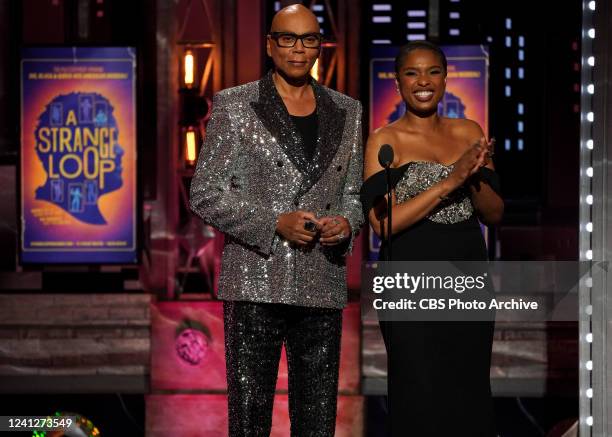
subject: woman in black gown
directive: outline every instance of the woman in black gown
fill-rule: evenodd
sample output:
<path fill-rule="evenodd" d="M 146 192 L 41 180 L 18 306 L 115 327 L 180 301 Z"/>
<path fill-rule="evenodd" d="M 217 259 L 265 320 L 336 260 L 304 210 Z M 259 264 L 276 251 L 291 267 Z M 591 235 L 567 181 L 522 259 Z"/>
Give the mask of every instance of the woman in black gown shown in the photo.
<path fill-rule="evenodd" d="M 425 42 L 412 42 L 401 48 L 395 62 L 397 87 L 406 105 L 406 113 L 402 118 L 375 131 L 369 137 L 366 149 L 362 203 L 374 231 L 379 235 L 383 234 L 386 216 L 385 177 L 377 158 L 381 144 L 391 144 L 394 150 L 392 169 L 393 200 L 392 246 L 393 260 L 437 261 L 486 260 L 487 253 L 479 222 L 489 225 L 500 222 L 503 212 L 503 202 L 499 194 L 498 182 L 491 159 L 493 142 L 485 140 L 481 127 L 473 121 L 440 117 L 436 111 L 445 91 L 447 60 L 438 46 Z M 494 322 L 380 322 L 388 355 L 388 387 L 389 429 L 392 436 L 439 437 L 445 436 L 488 437 L 496 436 L 489 376 Z"/>

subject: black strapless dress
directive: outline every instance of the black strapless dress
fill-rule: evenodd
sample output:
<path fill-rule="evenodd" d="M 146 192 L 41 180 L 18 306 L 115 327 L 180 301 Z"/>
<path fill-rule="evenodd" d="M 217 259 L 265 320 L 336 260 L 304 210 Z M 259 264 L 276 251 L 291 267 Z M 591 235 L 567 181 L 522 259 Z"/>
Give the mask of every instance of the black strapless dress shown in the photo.
<path fill-rule="evenodd" d="M 388 355 L 388 428 L 392 437 L 496 437 L 495 420 L 490 385 L 490 369 L 494 322 L 463 322 L 459 321 L 433 322 L 381 322 L 380 325 Z M 425 218 L 405 230 L 392 236 L 393 261 L 436 261 L 487 260 L 487 253 L 485 243 L 467 188 L 460 188 L 444 201 Z M 429 161 L 414 161 L 392 170 L 392 184 L 395 188 L 397 202 L 401 203 L 415 196 L 448 175 L 453 167 Z M 381 171 L 364 181 L 361 196 L 366 216 L 372 206 L 386 191 L 385 174 Z M 495 172 L 483 168 L 479 175 L 497 191 L 499 190 Z"/>

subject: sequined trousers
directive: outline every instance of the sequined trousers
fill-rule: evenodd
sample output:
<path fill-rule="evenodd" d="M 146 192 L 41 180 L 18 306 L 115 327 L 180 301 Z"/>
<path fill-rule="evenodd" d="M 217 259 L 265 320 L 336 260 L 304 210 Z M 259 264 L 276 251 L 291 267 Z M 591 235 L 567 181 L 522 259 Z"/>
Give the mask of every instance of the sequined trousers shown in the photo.
<path fill-rule="evenodd" d="M 305 307 L 273 303 L 262 303 L 235 301 L 224 301 L 224 324 L 228 393 L 229 437 L 269 437 L 271 429 L 273 404 L 279 363 L 283 342 L 287 352 L 289 413 L 292 437 L 325 437 L 334 435 L 336 416 L 342 313 L 340 309 Z"/>

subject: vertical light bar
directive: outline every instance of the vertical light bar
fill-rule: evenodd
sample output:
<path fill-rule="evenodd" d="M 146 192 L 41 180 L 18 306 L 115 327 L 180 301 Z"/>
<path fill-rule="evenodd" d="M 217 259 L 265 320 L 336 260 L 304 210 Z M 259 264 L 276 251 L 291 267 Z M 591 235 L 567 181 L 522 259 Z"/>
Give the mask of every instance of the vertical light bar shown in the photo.
<path fill-rule="evenodd" d="M 517 51 L 519 64 L 516 71 L 517 71 L 516 78 L 519 80 L 523 80 L 525 76 L 524 68 L 522 64 L 525 60 L 524 55 L 525 37 L 522 35 L 517 35 L 514 39 L 518 47 Z M 517 132 L 522 135 L 525 131 L 525 122 L 522 117 L 524 113 L 524 104 L 520 102 L 517 119 Z M 520 137 L 517 141 L 517 151 L 524 151 L 524 139 Z M 506 27 L 509 32 L 512 27 L 512 22 L 510 18 L 510 22 L 506 21 Z M 521 90 L 523 87 L 517 83 Z M 505 37 L 508 39 L 511 37 Z"/>
<path fill-rule="evenodd" d="M 184 82 L 187 87 L 192 87 L 194 82 L 195 68 L 195 61 L 193 53 L 191 50 L 186 50 L 184 57 Z"/>
<path fill-rule="evenodd" d="M 423 9 L 408 9 L 406 12 L 407 17 L 406 26 L 408 30 L 407 32 L 406 39 L 410 41 L 417 40 L 423 40 L 427 39 L 426 31 L 427 27 L 427 10 Z"/>
<path fill-rule="evenodd" d="M 195 163 L 196 157 L 196 138 L 194 129 L 191 127 L 185 132 L 186 159 L 189 164 Z"/>
<path fill-rule="evenodd" d="M 593 83 L 593 68 L 588 60 L 593 56 L 593 39 L 595 31 L 593 27 L 593 11 L 588 8 L 588 0 L 583 0 L 582 35 L 581 105 L 580 128 L 580 168 L 579 237 L 579 258 L 580 262 L 592 260 L 593 254 L 593 206 L 594 202 L 592 177 L 587 176 L 587 169 L 592 168 L 593 151 L 586 144 L 592 144 L 594 118 L 592 95 L 586 92 L 588 84 Z M 593 293 L 593 281 L 591 277 L 581 279 L 579 286 L 579 408 L 580 415 L 579 422 L 579 436 L 584 437 L 593 437 L 594 425 L 599 426 L 595 421 L 593 413 L 593 397 L 598 395 L 593 389 L 593 337 L 592 333 Z"/>
<path fill-rule="evenodd" d="M 505 17 L 505 26 L 504 45 L 507 52 L 511 50 L 516 43 L 515 31 L 513 33 L 513 21 L 512 17 Z M 505 70 L 504 94 L 506 98 L 512 98 L 512 86 L 515 82 L 513 79 L 512 69 L 509 65 Z M 523 106 L 521 104 L 517 119 L 517 130 L 519 134 L 523 134 L 523 122 L 521 118 Z M 516 146 L 516 150 L 523 151 L 524 142 L 522 138 L 517 138 Z M 511 151 L 511 143 L 509 139 L 506 140 L 505 151 Z M 518 97 L 520 97 L 521 91 L 519 87 Z M 519 58 L 519 62 L 523 60 Z M 520 75 L 517 76 L 520 80 Z"/>
<path fill-rule="evenodd" d="M 612 258 L 612 177 L 612 120 L 607 109 L 612 99 L 612 84 L 609 80 L 612 43 L 612 4 L 608 1 L 593 1 L 583 0 L 581 103 L 585 104 L 586 121 L 581 117 L 581 141 L 586 145 L 581 154 L 581 187 L 590 187 L 592 202 L 590 209 L 591 225 L 586 224 L 591 231 L 589 240 L 580 236 L 580 242 L 590 241 L 590 247 L 584 248 L 592 254 L 593 264 L 601 267 L 603 262 L 609 263 Z M 590 385 L 581 386 L 581 396 L 583 387 L 592 390 L 579 400 L 590 400 L 585 416 L 586 428 L 591 424 L 591 437 L 610 436 L 612 432 L 612 356 L 611 340 L 612 336 L 612 270 L 600 267 L 590 280 L 590 331 L 580 332 L 585 340 L 592 334 L 588 350 L 590 356 L 579 357 L 581 362 L 586 360 L 591 362 Z M 594 84 L 591 95 L 589 84 Z"/>

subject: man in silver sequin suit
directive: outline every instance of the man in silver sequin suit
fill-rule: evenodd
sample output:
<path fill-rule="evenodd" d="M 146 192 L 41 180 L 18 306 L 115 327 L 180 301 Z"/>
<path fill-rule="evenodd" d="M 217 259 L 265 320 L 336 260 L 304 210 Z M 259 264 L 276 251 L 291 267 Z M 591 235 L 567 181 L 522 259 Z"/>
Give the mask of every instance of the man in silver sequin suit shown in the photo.
<path fill-rule="evenodd" d="M 282 344 L 286 346 L 289 375 L 289 405 L 292 436 L 333 436 L 335 425 L 342 309 L 346 304 L 345 256 L 350 252 L 353 240 L 364 221 L 359 196 L 362 178 L 361 106 L 358 101 L 323 86 L 310 78 L 309 71 L 320 52 L 321 35 L 316 17 L 300 4 L 282 9 L 275 17 L 267 41 L 267 50 L 276 67 L 259 81 L 224 90 L 215 95 L 212 114 L 191 187 L 191 208 L 205 221 L 226 235 L 218 297 L 224 300 L 224 316 L 230 436 L 268 436 L 270 432 L 274 394 Z M 307 133 L 298 129 L 295 119 L 311 112 L 316 124 L 311 140 L 312 157 L 308 160 Z M 304 228 L 306 220 L 315 223 L 316 229 L 311 232 Z"/>

